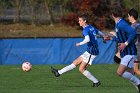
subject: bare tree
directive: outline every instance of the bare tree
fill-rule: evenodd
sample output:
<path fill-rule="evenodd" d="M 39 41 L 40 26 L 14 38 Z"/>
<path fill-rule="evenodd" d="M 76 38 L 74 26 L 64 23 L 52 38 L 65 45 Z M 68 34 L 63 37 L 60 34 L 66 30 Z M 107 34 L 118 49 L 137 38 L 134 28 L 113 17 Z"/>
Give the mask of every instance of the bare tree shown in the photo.
<path fill-rule="evenodd" d="M 34 25 L 35 25 L 35 18 L 36 20 L 35 13 L 35 7 L 37 3 L 38 0 L 28 0 L 28 2 L 31 8 L 31 24 Z"/>
<path fill-rule="evenodd" d="M 2 18 L 4 14 L 3 13 L 4 8 L 4 4 L 1 0 L 0 3 L 0 20 L 4 20 Z"/>
<path fill-rule="evenodd" d="M 16 10 L 16 14 L 13 21 L 15 22 L 13 23 L 19 23 L 20 19 L 21 9 L 22 2 L 25 0 L 11 0 L 12 5 L 14 6 Z"/>
<path fill-rule="evenodd" d="M 5 14 L 5 12 L 4 14 L 5 9 L 13 7 L 12 6 L 10 0 L 0 0 L 0 17 L 3 18 L 4 18 Z M 1 19 L 2 21 L 4 20 L 2 19 Z"/>
<path fill-rule="evenodd" d="M 53 14 L 52 11 L 51 7 L 55 1 L 56 0 L 42 0 L 44 1 L 45 9 L 46 7 L 46 12 L 48 16 L 47 16 L 51 26 L 53 26 L 54 22 Z"/>

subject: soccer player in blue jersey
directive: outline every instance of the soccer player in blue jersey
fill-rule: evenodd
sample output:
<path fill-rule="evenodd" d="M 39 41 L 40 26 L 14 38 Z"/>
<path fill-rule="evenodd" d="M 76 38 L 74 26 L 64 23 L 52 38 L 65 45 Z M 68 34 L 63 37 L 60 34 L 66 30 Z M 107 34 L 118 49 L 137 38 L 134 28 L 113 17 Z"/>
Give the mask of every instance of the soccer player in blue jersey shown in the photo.
<path fill-rule="evenodd" d="M 54 69 L 56 68 L 51 67 L 51 71 L 53 72 L 56 77 L 57 77 L 63 74 L 64 73 L 69 71 L 73 69 L 78 65 L 80 65 L 79 67 L 79 71 L 90 80 L 93 82 L 93 87 L 98 87 L 100 85 L 100 81 L 90 73 L 87 69 L 88 66 L 92 64 L 93 61 L 99 53 L 98 46 L 97 38 L 96 35 L 98 34 L 102 36 L 103 36 L 103 33 L 92 26 L 87 24 L 88 21 L 86 16 L 84 15 L 83 15 L 79 17 L 79 24 L 83 29 L 82 34 L 83 32 L 83 37 L 84 37 L 83 41 L 82 41 L 78 43 L 76 43 L 76 45 L 77 47 L 82 45 L 87 44 L 87 50 L 75 60 L 72 62 L 73 63 L 65 67 L 60 70 Z"/>
<path fill-rule="evenodd" d="M 136 41 L 135 45 L 136 43 L 137 53 L 137 57 L 135 61 L 134 62 L 134 72 L 138 75 L 140 75 L 140 71 L 139 67 L 140 61 L 140 23 L 137 22 L 138 17 L 138 13 L 133 7 L 128 13 L 128 19 L 131 24 L 131 26 L 135 29 L 136 33 Z"/>
<path fill-rule="evenodd" d="M 140 75 L 140 71 L 139 67 L 140 61 L 140 23 L 138 22 L 137 21 L 138 17 L 138 13 L 133 7 L 128 13 L 128 19 L 131 24 L 131 25 L 134 29 L 136 32 L 136 37 L 135 42 L 137 50 L 137 57 L 135 61 L 134 62 L 134 70 L 135 74 Z M 118 53 L 114 56 L 114 60 L 116 63 L 120 63 L 121 60 L 119 56 L 121 56 L 117 54 L 120 52 L 116 52 Z M 113 33 L 115 32 L 110 32 Z"/>
<path fill-rule="evenodd" d="M 134 65 L 134 61 L 136 57 L 137 53 L 137 50 L 135 44 L 134 39 L 136 35 L 135 31 L 134 30 L 122 17 L 122 11 L 121 7 L 117 6 L 115 6 L 112 8 L 111 15 L 112 13 L 112 18 L 113 18 L 116 24 L 115 27 L 116 36 L 114 37 L 104 37 L 105 40 L 111 40 L 115 41 L 119 43 L 118 47 L 120 52 L 121 60 L 121 61 L 118 68 L 117 72 L 118 76 L 122 77 L 129 80 L 134 84 L 136 85 L 139 90 L 140 93 L 140 80 L 135 76 L 134 75 L 134 68 L 133 70 Z"/>

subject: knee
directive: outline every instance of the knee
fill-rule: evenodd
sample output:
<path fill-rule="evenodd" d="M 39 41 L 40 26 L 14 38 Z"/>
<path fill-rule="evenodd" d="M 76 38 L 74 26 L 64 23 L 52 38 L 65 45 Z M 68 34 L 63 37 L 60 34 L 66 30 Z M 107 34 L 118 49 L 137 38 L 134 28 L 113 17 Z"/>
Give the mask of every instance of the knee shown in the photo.
<path fill-rule="evenodd" d="M 134 73 L 137 73 L 139 69 L 137 68 L 139 67 L 134 67 Z"/>
<path fill-rule="evenodd" d="M 84 68 L 80 68 L 79 66 L 79 70 L 82 74 L 85 70 Z"/>
<path fill-rule="evenodd" d="M 137 75 L 138 70 L 136 69 L 134 69 L 134 73 L 136 73 Z"/>
<path fill-rule="evenodd" d="M 140 71 L 136 69 L 134 71 L 135 74 L 140 75 Z"/>
<path fill-rule="evenodd" d="M 117 70 L 117 74 L 119 77 L 123 77 L 122 76 L 123 73 L 122 73 L 118 71 Z"/>

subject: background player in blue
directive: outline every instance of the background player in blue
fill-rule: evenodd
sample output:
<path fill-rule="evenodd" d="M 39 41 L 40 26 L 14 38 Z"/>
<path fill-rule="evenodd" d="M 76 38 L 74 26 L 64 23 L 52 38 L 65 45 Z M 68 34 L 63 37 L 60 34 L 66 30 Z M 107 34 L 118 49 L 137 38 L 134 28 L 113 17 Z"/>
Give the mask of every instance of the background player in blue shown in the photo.
<path fill-rule="evenodd" d="M 136 43 L 137 53 L 137 57 L 135 61 L 134 62 L 134 72 L 139 75 L 140 75 L 140 71 L 139 67 L 140 61 L 140 23 L 137 22 L 138 17 L 138 13 L 133 7 L 128 13 L 128 19 L 131 24 L 131 26 L 135 29 L 136 33 L 136 40 L 134 41 L 136 41 L 135 45 Z"/>
<path fill-rule="evenodd" d="M 83 15 L 79 17 L 79 24 L 82 28 L 83 26 L 83 31 L 82 31 L 84 39 L 84 40 L 78 43 L 76 43 L 76 45 L 77 47 L 83 45 L 83 44 L 87 44 L 87 50 L 80 56 L 69 65 L 65 67 L 60 70 L 54 69 L 56 68 L 51 67 L 51 71 L 53 72 L 56 77 L 57 77 L 68 71 L 72 70 L 73 69 L 78 65 L 80 65 L 79 67 L 79 71 L 90 80 L 93 82 L 93 87 L 98 87 L 100 85 L 100 81 L 90 73 L 87 69 L 88 66 L 91 65 L 96 56 L 99 54 L 97 39 L 96 35 L 98 34 L 102 36 L 103 36 L 103 33 L 98 30 L 92 26 L 87 24 L 88 21 L 86 16 L 84 15 Z"/>
<path fill-rule="evenodd" d="M 110 38 L 105 37 L 104 39 L 106 40 L 108 39 L 116 41 L 119 43 L 118 47 L 120 52 L 121 60 L 121 61 L 118 68 L 117 72 L 118 76 L 123 77 L 126 79 L 130 80 L 132 83 L 136 85 L 139 90 L 140 93 L 140 81 L 137 77 L 133 75 L 134 73 L 133 66 L 134 68 L 134 61 L 137 54 L 137 52 L 135 44 L 134 39 L 136 35 L 136 34 L 133 28 L 129 25 L 128 24 L 126 21 L 121 18 L 122 16 L 122 12 L 121 7 L 117 6 L 115 6 L 112 8 L 111 15 L 112 13 L 112 18 L 113 18 L 116 24 L 115 27 L 116 37 L 108 37 Z"/>

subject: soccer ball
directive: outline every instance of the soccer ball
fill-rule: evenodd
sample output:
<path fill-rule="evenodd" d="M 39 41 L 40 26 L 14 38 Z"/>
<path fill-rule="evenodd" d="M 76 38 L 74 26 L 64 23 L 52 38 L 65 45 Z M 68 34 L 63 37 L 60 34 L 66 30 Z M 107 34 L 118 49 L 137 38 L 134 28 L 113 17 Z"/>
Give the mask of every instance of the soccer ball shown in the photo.
<path fill-rule="evenodd" d="M 32 67 L 32 64 L 29 62 L 24 62 L 22 65 L 22 70 L 26 72 L 30 71 Z"/>

